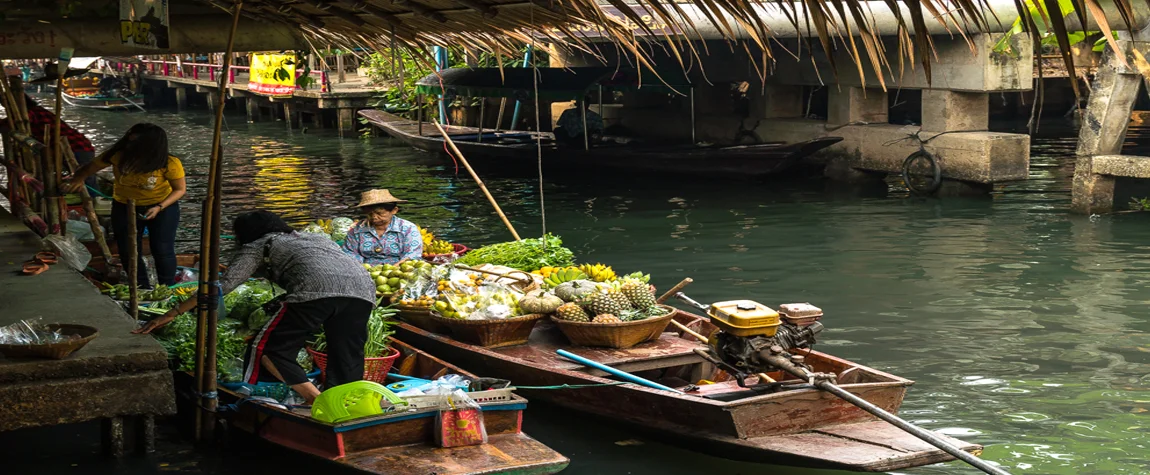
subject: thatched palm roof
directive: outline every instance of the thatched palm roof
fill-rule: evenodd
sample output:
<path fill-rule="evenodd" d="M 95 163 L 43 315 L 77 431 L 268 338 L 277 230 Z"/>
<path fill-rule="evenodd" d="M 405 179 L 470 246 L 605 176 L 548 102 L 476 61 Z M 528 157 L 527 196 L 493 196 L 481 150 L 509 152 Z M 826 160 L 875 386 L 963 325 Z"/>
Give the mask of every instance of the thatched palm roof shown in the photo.
<path fill-rule="evenodd" d="M 742 47 L 757 46 L 752 58 L 761 57 L 760 67 L 765 71 L 771 59 L 769 43 L 776 32 L 770 29 L 755 10 L 769 4 L 787 13 L 795 30 L 806 37 L 806 46 L 822 50 L 830 58 L 835 49 L 847 49 L 860 67 L 892 70 L 875 27 L 871 2 L 856 0 L 632 0 L 516 0 L 396 0 L 284 1 L 248 0 L 242 10 L 253 19 L 294 24 L 314 38 L 341 44 L 383 47 L 398 45 L 422 48 L 428 45 L 445 45 L 510 54 L 519 44 L 542 40 L 585 49 L 587 38 L 580 30 L 595 28 L 641 63 L 648 62 L 641 42 L 663 39 L 682 66 L 704 54 L 694 42 L 681 40 L 701 38 L 696 25 L 681 6 L 692 3 L 728 38 L 751 38 Z M 883 0 L 898 24 L 899 62 L 923 65 L 929 79 L 932 46 L 927 23 L 937 22 L 956 35 L 1000 29 L 1004 21 L 992 14 L 987 0 Z M 1131 29 L 1135 13 L 1131 0 L 1108 0 L 1105 8 L 1096 0 L 1014 0 L 1024 26 L 1035 35 L 1037 22 L 1027 10 L 1027 2 L 1042 2 L 1050 12 L 1060 11 L 1060 3 L 1074 6 L 1074 13 L 1082 25 L 1096 25 L 1109 36 L 1110 28 Z M 1039 19 L 1058 36 L 1063 51 L 1070 52 L 1064 15 L 1040 15 Z M 606 15 L 600 7 L 610 5 L 627 17 L 624 21 Z M 1117 12 L 1125 25 L 1111 25 L 1104 12 Z M 650 30 L 647 21 L 668 25 L 660 34 Z M 206 0 L 219 7 L 229 8 L 229 0 Z M 1069 71 L 1074 69 L 1071 55 L 1063 55 Z M 635 35 L 635 27 L 649 36 Z"/>

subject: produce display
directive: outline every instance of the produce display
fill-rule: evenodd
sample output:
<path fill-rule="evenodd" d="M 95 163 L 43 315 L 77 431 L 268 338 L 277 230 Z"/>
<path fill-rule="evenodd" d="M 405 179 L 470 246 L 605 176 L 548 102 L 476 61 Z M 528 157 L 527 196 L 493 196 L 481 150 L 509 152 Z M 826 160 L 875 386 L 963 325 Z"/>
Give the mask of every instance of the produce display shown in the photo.
<path fill-rule="evenodd" d="M 557 287 L 552 291 L 555 296 L 566 302 L 556 308 L 556 318 L 573 322 L 614 323 L 637 321 L 664 314 L 665 310 L 657 305 L 656 298 L 650 286 L 643 279 L 627 277 L 619 280 L 617 285 L 598 283 L 582 280 L 567 282 Z"/>
<path fill-rule="evenodd" d="M 394 332 L 392 328 L 396 322 L 393 317 L 399 312 L 392 307 L 377 307 L 372 312 L 368 322 L 368 336 L 364 346 L 365 358 L 376 358 L 386 356 L 389 352 L 389 339 Z M 313 350 L 320 353 L 326 353 L 326 337 L 322 331 L 316 335 L 310 345 Z"/>
<path fill-rule="evenodd" d="M 574 255 L 570 250 L 562 246 L 562 240 L 557 236 L 548 234 L 542 238 L 527 239 L 490 245 L 472 250 L 458 259 L 456 263 L 471 266 L 481 264 L 491 264 L 504 266 L 528 272 L 540 269 L 547 266 L 558 267 L 565 267 L 574 265 Z"/>
<path fill-rule="evenodd" d="M 188 291 L 183 289 L 191 289 L 194 293 L 194 287 L 187 287 L 183 288 L 179 291 L 175 291 L 167 286 L 161 284 L 150 290 L 138 289 L 138 299 L 141 301 L 159 301 L 168 299 L 176 295 L 187 295 Z M 125 301 L 130 299 L 130 290 L 129 285 L 123 284 L 113 285 L 103 282 L 104 287 L 100 292 L 111 297 L 116 300 L 121 300 Z"/>
<path fill-rule="evenodd" d="M 364 264 L 364 268 L 368 270 L 376 285 L 378 294 L 392 294 L 400 291 L 406 285 L 414 284 L 420 276 L 427 273 L 433 266 L 430 262 L 418 261 L 409 261 L 397 265 L 387 264 L 376 265 Z"/>
<path fill-rule="evenodd" d="M 433 240 L 432 242 L 424 245 L 424 251 L 423 255 L 426 257 L 434 255 L 447 254 L 452 253 L 454 249 L 451 243 L 443 240 Z"/>
<path fill-rule="evenodd" d="M 347 234 L 350 229 L 355 223 L 354 219 L 343 217 L 339 217 L 331 219 L 320 219 L 313 223 L 310 223 L 299 231 L 309 233 L 322 234 L 327 236 L 334 241 L 341 242 L 346 239 Z"/>
<path fill-rule="evenodd" d="M 504 285 L 487 281 L 477 273 L 458 269 L 450 269 L 447 278 L 437 281 L 435 289 L 438 294 L 431 309 L 440 316 L 447 318 L 477 320 L 490 320 L 511 318 L 533 312 L 526 312 L 520 307 L 521 293 Z"/>

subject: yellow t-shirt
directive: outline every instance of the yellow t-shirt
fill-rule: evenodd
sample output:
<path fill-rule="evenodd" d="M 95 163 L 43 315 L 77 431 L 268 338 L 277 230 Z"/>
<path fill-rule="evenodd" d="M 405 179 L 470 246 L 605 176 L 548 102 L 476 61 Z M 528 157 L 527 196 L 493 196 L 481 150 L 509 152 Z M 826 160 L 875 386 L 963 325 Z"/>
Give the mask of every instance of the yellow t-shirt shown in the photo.
<path fill-rule="evenodd" d="M 113 165 L 115 179 L 114 183 L 113 200 L 122 203 L 127 203 L 129 199 L 134 199 L 137 206 L 147 206 L 160 203 L 173 191 L 169 180 L 185 178 L 185 171 L 179 159 L 171 155 L 166 167 L 149 173 L 121 174 L 118 166 L 120 159 L 119 152 L 108 160 Z"/>

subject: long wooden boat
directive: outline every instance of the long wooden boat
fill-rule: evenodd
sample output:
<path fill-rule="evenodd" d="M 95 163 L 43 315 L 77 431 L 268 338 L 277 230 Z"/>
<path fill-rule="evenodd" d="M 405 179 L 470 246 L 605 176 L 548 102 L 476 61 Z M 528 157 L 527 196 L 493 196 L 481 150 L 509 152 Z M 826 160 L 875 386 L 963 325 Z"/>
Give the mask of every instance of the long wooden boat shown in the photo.
<path fill-rule="evenodd" d="M 477 127 L 449 126 L 447 130 L 454 143 L 474 166 L 494 165 L 505 166 L 512 162 L 533 166 L 538 160 L 536 137 L 542 139 L 543 155 L 546 166 L 597 170 L 602 169 L 641 170 L 650 173 L 683 174 L 756 178 L 784 172 L 801 159 L 843 140 L 839 137 L 825 137 L 798 143 L 773 142 L 751 145 L 722 146 L 621 144 L 609 141 L 596 144 L 589 149 L 556 146 L 552 134 L 521 131 L 480 131 Z M 380 130 L 414 148 L 431 152 L 445 151 L 445 141 L 433 124 L 424 124 L 380 110 L 363 110 L 358 113 Z"/>
<path fill-rule="evenodd" d="M 67 104 L 72 106 L 93 109 L 115 110 L 130 109 L 134 110 L 142 108 L 145 97 L 141 94 L 128 96 L 73 95 L 75 91 L 66 90 L 62 92 L 62 98 Z"/>
<path fill-rule="evenodd" d="M 232 427 L 291 450 L 330 461 L 363 473 L 386 475 L 490 475 L 494 474 L 537 475 L 557 473 L 569 465 L 569 459 L 522 432 L 523 413 L 528 400 L 514 394 L 507 400 L 480 403 L 489 440 L 487 444 L 467 447 L 441 448 L 432 443 L 436 409 L 429 408 L 329 424 L 311 418 L 310 410 L 244 401 L 235 393 L 221 388 L 221 402 L 235 404 L 236 410 L 228 415 Z M 471 374 L 401 341 L 392 340 L 392 345 L 403 353 L 396 368 L 413 368 L 403 375 L 429 379 L 446 372 L 475 377 Z"/>
<path fill-rule="evenodd" d="M 397 336 L 478 373 L 511 380 L 517 384 L 537 386 L 572 385 L 594 385 L 574 390 L 524 391 L 527 395 L 570 409 L 618 421 L 693 450 L 727 458 L 766 463 L 875 472 L 895 470 L 952 460 L 950 455 L 832 395 L 807 386 L 767 394 L 751 392 L 740 387 L 692 351 L 700 345 L 678 333 L 666 332 L 658 340 L 627 349 L 572 347 L 552 323 L 545 321 L 536 326 L 527 345 L 490 349 L 467 344 L 406 324 L 399 325 Z M 892 413 L 897 412 L 912 381 L 813 350 L 805 359 L 818 372 L 834 372 L 843 388 Z M 617 382 L 598 370 L 590 369 L 556 355 L 560 348 L 609 366 L 688 392 L 682 395 L 632 384 L 593 386 Z M 706 318 L 680 311 L 674 318 L 705 336 L 716 330 Z M 966 451 L 979 453 L 983 447 L 937 434 Z M 776 380 L 802 384 L 781 372 L 767 374 Z M 702 380 L 721 381 L 691 389 L 690 384 Z"/>

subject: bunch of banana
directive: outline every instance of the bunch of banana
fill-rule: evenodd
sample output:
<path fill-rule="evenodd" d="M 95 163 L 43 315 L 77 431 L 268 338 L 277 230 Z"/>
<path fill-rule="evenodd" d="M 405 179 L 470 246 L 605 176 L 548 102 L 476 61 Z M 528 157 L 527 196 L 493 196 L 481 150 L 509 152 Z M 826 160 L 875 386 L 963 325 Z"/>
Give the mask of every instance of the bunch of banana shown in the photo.
<path fill-rule="evenodd" d="M 587 274 L 575 267 L 553 268 L 545 268 L 539 270 L 541 276 L 544 269 L 550 269 L 549 274 L 544 277 L 544 282 L 547 288 L 553 288 L 565 282 L 576 280 L 583 280 L 588 279 Z"/>
<path fill-rule="evenodd" d="M 616 273 L 610 266 L 606 266 L 600 263 L 593 264 L 582 264 L 577 268 L 596 282 L 602 282 L 613 281 L 617 279 Z"/>
<path fill-rule="evenodd" d="M 332 223 L 332 219 L 318 219 L 315 224 L 322 228 L 325 233 L 331 234 L 333 231 Z"/>
<path fill-rule="evenodd" d="M 435 236 L 430 232 L 425 229 L 426 228 L 419 227 L 420 232 L 422 241 L 426 250 L 435 240 Z"/>
<path fill-rule="evenodd" d="M 194 286 L 185 286 L 179 287 L 172 288 L 172 293 L 179 296 L 186 296 L 194 294 L 198 291 L 198 288 Z"/>
<path fill-rule="evenodd" d="M 424 243 L 424 255 L 429 255 L 448 254 L 454 251 L 453 246 L 449 242 L 442 240 L 434 240 L 429 243 Z"/>

